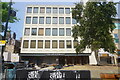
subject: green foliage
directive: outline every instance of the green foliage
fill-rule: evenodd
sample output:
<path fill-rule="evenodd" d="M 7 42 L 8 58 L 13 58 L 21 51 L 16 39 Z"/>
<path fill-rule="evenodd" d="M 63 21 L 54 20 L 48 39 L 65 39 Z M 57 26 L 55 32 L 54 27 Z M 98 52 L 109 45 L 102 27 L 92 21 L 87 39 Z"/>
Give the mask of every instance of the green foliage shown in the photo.
<path fill-rule="evenodd" d="M 5 23 L 8 16 L 8 12 L 9 4 L 8 2 L 1 2 L 0 5 L 2 5 L 2 11 L 1 9 L 2 13 L 2 23 Z M 15 21 L 19 21 L 19 19 L 15 16 L 16 17 L 10 16 L 9 22 L 12 23 L 17 22 Z M 17 12 L 18 11 L 12 8 L 10 9 L 13 10 Z"/>
<path fill-rule="evenodd" d="M 98 49 L 102 48 L 106 51 L 113 53 L 115 50 L 116 49 L 113 38 L 111 34 L 113 30 L 115 27 L 114 23 L 113 22 L 113 16 L 114 18 L 116 14 L 117 14 L 115 6 L 115 3 L 111 2 L 102 2 L 98 1 L 100 2 L 88 2 L 87 1 L 86 6 L 82 6 L 84 5 L 80 3 L 77 3 L 75 7 L 72 11 L 73 15 L 73 18 L 77 20 L 78 24 L 79 23 L 81 24 L 74 25 L 73 29 L 72 30 L 74 39 L 77 39 L 79 37 L 81 38 L 80 43 L 76 48 L 76 52 L 79 53 L 80 53 L 86 49 L 86 47 L 90 48 L 93 51 L 100 50 Z"/>
<path fill-rule="evenodd" d="M 0 32 L 3 32 L 5 28 L 4 26 L 6 25 L 3 23 L 7 23 L 6 22 L 7 17 L 8 19 L 8 15 L 9 3 L 7 2 L 0 2 L 0 22 L 1 20 L 0 25 Z M 19 19 L 15 16 L 10 16 L 9 21 L 9 23 L 13 23 L 19 21 L 21 19 Z M 11 6 L 11 10 L 13 10 L 17 12 L 17 10 L 16 10 L 12 7 Z M 13 2 L 12 4 L 14 4 Z"/>

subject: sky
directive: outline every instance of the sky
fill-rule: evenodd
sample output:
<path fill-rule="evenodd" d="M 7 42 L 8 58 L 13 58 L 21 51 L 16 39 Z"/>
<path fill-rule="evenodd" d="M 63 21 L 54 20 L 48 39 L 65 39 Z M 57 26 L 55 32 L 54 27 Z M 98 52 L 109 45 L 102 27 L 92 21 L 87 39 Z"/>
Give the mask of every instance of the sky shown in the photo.
<path fill-rule="evenodd" d="M 14 9 L 18 10 L 17 14 L 17 18 L 21 19 L 20 20 L 19 22 L 11 23 L 10 22 L 8 27 L 11 29 L 12 33 L 15 32 L 17 36 L 16 35 L 17 38 L 15 39 L 19 40 L 20 40 L 20 39 L 23 35 L 23 28 L 24 24 L 25 10 L 26 6 L 30 4 L 34 4 L 47 5 L 56 5 L 54 4 L 61 5 L 74 5 L 74 3 L 76 3 L 80 1 L 80 0 L 13 0 L 11 1 L 16 3 L 13 5 L 12 5 Z M 11 0 L 0 0 L 3 2 L 8 2 Z M 120 0 L 114 0 L 115 2 L 119 2 Z M 82 1 L 86 2 L 88 0 L 82 0 Z M 110 1 L 112 0 L 107 0 Z"/>

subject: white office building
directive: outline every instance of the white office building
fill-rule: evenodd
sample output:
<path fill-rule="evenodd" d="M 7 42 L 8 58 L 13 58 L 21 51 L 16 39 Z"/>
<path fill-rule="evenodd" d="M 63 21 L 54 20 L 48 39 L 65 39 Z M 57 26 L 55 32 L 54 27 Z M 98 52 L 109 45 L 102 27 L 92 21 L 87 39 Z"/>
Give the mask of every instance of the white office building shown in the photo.
<path fill-rule="evenodd" d="M 20 57 L 21 55 L 21 60 L 25 60 L 30 62 L 33 63 L 39 64 L 43 63 L 54 64 L 52 63 L 67 64 L 89 64 L 89 56 L 91 55 L 89 49 L 86 49 L 83 53 L 79 54 L 76 54 L 75 48 L 77 45 L 79 41 L 75 40 L 74 39 L 72 36 L 72 28 L 76 23 L 77 22 L 73 19 L 72 18 L 72 8 L 74 8 L 74 6 L 69 5 L 71 6 L 51 5 L 30 5 L 26 7 L 26 9 L 24 21 L 23 37 L 22 38 L 21 50 Z"/>

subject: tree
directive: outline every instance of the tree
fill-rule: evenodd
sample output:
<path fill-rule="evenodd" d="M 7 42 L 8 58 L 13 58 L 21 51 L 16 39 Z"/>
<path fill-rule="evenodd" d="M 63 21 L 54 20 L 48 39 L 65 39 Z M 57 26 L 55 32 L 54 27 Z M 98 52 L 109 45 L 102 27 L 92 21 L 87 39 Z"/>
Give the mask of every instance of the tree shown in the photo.
<path fill-rule="evenodd" d="M 84 5 L 80 3 L 76 3 L 76 5 L 74 9 L 72 11 L 74 20 L 75 18 L 77 22 L 78 23 L 80 24 L 74 25 L 72 30 L 73 34 L 72 36 L 73 36 L 75 40 L 76 40 L 79 36 L 81 40 L 80 41 L 80 45 L 79 43 L 77 47 L 76 48 L 76 53 L 80 53 L 84 51 L 86 48 L 90 48 L 91 49 L 91 53 L 94 52 L 95 52 L 95 55 L 97 62 L 98 65 L 98 52 L 100 48 L 104 49 L 104 50 L 109 52 L 112 53 L 114 52 L 116 48 L 114 42 L 114 40 L 111 34 L 113 30 L 115 27 L 114 23 L 113 22 L 113 17 L 115 17 L 117 12 L 116 11 L 115 4 L 117 3 L 111 2 L 105 2 L 101 1 L 95 2 L 90 2 L 90 0 L 86 3 L 86 6 L 84 6 Z"/>
<path fill-rule="evenodd" d="M 1 13 L 0 14 L 1 15 L 0 18 L 1 23 L 0 24 L 0 31 L 3 32 L 5 28 L 4 26 L 6 22 L 7 16 L 8 18 L 8 13 L 9 3 L 7 2 L 1 2 L 0 5 L 1 9 L 0 10 Z M 20 20 L 15 16 L 11 15 L 10 16 L 9 22 L 12 23 L 13 23 Z M 13 10 L 14 11 L 17 12 L 17 10 L 16 10 L 12 7 L 11 6 L 11 12 L 10 10 L 11 14 Z"/>

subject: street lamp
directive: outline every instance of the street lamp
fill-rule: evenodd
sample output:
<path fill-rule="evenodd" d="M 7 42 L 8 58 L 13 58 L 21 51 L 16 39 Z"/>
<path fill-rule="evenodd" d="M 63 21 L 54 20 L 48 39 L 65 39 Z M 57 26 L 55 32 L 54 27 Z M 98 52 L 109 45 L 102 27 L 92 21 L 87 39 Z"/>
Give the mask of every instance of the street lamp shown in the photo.
<path fill-rule="evenodd" d="M 10 0 L 8 10 L 8 15 L 6 19 L 5 29 L 3 39 L 1 40 L 6 40 L 6 35 L 8 27 L 8 23 L 10 19 L 10 16 L 15 17 L 16 16 L 16 12 L 13 10 L 11 10 L 12 0 Z M 5 45 L 3 46 L 2 47 L 1 55 L 2 59 L 2 63 L 4 63 L 4 59 L 3 54 L 5 47 Z M 4 68 L 2 65 L 2 70 Z"/>

